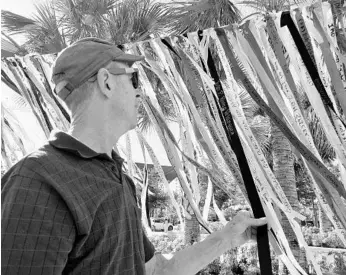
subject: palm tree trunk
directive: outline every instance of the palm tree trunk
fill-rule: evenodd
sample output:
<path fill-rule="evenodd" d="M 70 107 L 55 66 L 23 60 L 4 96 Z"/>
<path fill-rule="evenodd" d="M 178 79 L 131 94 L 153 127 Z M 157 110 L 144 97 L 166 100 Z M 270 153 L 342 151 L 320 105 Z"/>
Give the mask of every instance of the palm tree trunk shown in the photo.
<path fill-rule="evenodd" d="M 199 223 L 195 214 L 194 213 L 191 215 L 191 219 L 186 219 L 185 222 L 185 244 L 190 245 L 194 244 L 195 242 L 199 242 L 200 240 L 200 227 Z"/>
<path fill-rule="evenodd" d="M 191 245 L 195 243 L 200 241 L 200 226 L 197 218 L 193 210 L 189 205 L 188 199 L 184 197 L 183 199 L 183 203 L 185 212 L 184 235 L 185 239 L 185 244 L 187 245 Z"/>
<path fill-rule="evenodd" d="M 321 233 L 324 233 L 329 231 L 333 229 L 333 225 L 331 223 L 329 219 L 323 210 L 319 203 L 318 204 L 319 222 L 319 228 Z"/>
<path fill-rule="evenodd" d="M 291 205 L 294 210 L 298 211 L 298 200 L 296 183 L 295 179 L 294 164 L 294 160 L 292 151 L 290 143 L 287 139 L 277 127 L 273 122 L 272 124 L 272 129 L 273 151 L 272 150 L 273 158 L 273 167 L 274 173 L 282 188 L 287 198 Z M 300 250 L 297 239 L 293 230 L 285 214 L 282 212 L 282 226 L 291 248 L 292 252 L 296 259 L 300 262 Z M 285 267 L 280 275 L 289 274 L 287 269 Z"/>

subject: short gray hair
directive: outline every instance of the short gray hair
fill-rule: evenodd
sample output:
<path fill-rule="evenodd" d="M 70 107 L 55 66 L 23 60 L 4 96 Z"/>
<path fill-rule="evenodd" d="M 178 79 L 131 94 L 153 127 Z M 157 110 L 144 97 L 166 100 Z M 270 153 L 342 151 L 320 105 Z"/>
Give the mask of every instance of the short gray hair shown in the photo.
<path fill-rule="evenodd" d="M 69 112 L 70 116 L 73 117 L 73 115 L 79 112 L 89 101 L 91 99 L 97 83 L 95 82 L 86 81 L 86 82 L 82 84 L 82 85 L 75 89 L 73 91 L 67 98 L 63 99 L 59 96 L 58 92 L 58 96 L 63 102 Z M 66 83 L 60 83 L 56 86 L 62 85 L 62 86 Z"/>

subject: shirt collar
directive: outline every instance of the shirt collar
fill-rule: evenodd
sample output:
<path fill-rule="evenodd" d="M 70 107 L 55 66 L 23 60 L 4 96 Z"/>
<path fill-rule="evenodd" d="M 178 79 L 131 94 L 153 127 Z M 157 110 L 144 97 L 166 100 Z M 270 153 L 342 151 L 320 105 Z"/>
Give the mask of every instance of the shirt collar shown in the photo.
<path fill-rule="evenodd" d="M 95 158 L 100 158 L 112 161 L 114 160 L 122 165 L 124 159 L 119 156 L 113 149 L 112 152 L 112 159 L 105 153 L 100 153 L 96 152 L 75 138 L 68 134 L 64 132 L 57 130 L 53 130 L 50 135 L 49 140 L 49 144 L 60 150 L 67 151 L 76 155 L 82 158 L 88 159 Z"/>

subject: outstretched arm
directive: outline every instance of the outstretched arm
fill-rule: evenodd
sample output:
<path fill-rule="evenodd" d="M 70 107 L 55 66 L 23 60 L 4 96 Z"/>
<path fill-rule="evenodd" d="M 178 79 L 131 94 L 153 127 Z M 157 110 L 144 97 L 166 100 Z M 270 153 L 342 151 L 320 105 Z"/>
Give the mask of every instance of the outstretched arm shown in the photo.
<path fill-rule="evenodd" d="M 164 275 L 175 274 L 195 274 L 215 259 L 230 249 L 243 244 L 252 238 L 253 228 L 267 224 L 266 218 L 258 219 L 254 219 L 250 217 L 250 213 L 246 211 L 242 211 L 221 230 L 213 233 L 204 240 L 189 247 L 183 250 L 176 252 L 172 259 L 168 260 L 161 254 L 156 254 L 146 265 L 147 275 L 153 275 L 160 274 Z"/>

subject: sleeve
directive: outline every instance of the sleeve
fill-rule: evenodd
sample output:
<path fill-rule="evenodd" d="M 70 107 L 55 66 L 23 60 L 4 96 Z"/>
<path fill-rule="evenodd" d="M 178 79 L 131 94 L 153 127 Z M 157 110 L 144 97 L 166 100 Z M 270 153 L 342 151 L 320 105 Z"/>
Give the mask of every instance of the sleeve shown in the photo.
<path fill-rule="evenodd" d="M 72 250 L 75 237 L 75 229 L 72 217 L 65 203 L 57 192 L 47 184 L 36 179 L 18 175 L 11 175 L 6 174 L 2 180 L 2 191 L 1 195 L 2 213 L 1 231 L 2 235 L 1 250 L 1 272 L 8 275 L 15 274 L 62 274 L 64 268 L 67 262 L 69 252 Z"/>
<path fill-rule="evenodd" d="M 145 255 L 145 262 L 147 262 L 154 256 L 155 252 L 155 248 L 153 244 L 152 244 L 144 232 L 143 237 L 143 239 Z"/>

